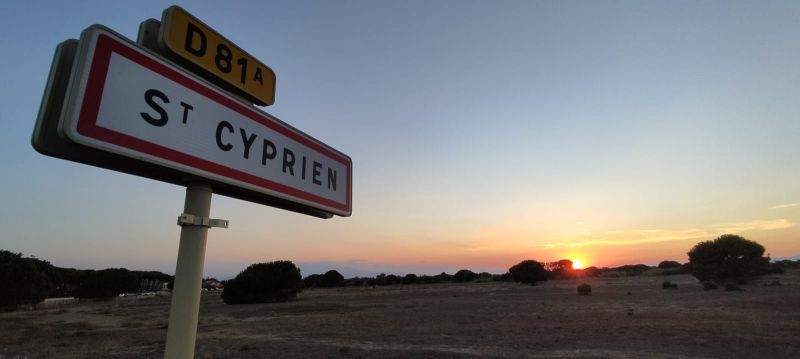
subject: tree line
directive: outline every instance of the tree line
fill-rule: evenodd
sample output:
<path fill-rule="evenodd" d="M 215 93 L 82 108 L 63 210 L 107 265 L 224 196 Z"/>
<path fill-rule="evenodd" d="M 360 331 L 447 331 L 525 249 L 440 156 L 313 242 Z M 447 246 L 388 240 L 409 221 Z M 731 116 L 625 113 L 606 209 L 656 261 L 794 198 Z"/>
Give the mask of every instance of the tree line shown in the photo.
<path fill-rule="evenodd" d="M 144 283 L 151 282 L 171 284 L 174 280 L 173 276 L 155 271 L 132 271 L 122 268 L 112 268 L 100 270 L 81 270 L 54 266 L 50 262 L 33 257 L 25 257 L 20 253 L 16 253 L 0 249 L 0 307 L 11 307 L 23 304 L 35 305 L 47 298 L 66 297 L 89 298 L 107 298 L 116 296 L 120 294 L 139 291 Z"/>
<path fill-rule="evenodd" d="M 412 274 L 400 275 L 382 273 L 374 277 L 356 277 L 347 279 L 334 269 L 322 274 L 314 274 L 302 278 L 298 267 L 290 261 L 283 261 L 254 264 L 226 283 L 222 298 L 229 304 L 281 301 L 293 298 L 305 288 L 323 288 L 357 286 L 378 286 L 469 282 L 480 281 L 513 281 L 532 285 L 541 281 L 604 276 L 620 276 L 661 275 L 692 274 L 701 282 L 715 282 L 720 284 L 730 281 L 741 283 L 756 276 L 773 273 L 782 274 L 784 269 L 800 268 L 800 261 L 785 260 L 772 262 L 768 256 L 764 256 L 765 248 L 759 244 L 737 235 L 725 234 L 715 239 L 698 243 L 687 253 L 689 261 L 685 263 L 668 260 L 662 261 L 656 266 L 638 264 L 613 267 L 574 269 L 572 261 L 565 259 L 553 262 L 541 262 L 529 259 L 516 264 L 504 274 L 476 273 L 467 269 L 458 270 L 455 274 L 421 275 Z"/>
<path fill-rule="evenodd" d="M 783 273 L 784 269 L 800 268 L 800 260 L 771 261 L 760 244 L 736 235 L 726 234 L 712 240 L 698 243 L 687 252 L 689 262 L 663 261 L 656 266 L 638 264 L 613 267 L 575 269 L 568 258 L 552 262 L 541 262 L 529 259 L 513 265 L 504 274 L 476 273 L 468 269 L 461 269 L 453 274 L 421 275 L 412 274 L 400 275 L 382 273 L 374 277 L 346 278 L 333 269 L 322 274 L 313 274 L 303 278 L 298 267 L 290 261 L 281 261 L 253 264 L 228 281 L 224 281 L 223 300 L 230 304 L 281 301 L 293 298 L 305 288 L 323 288 L 357 286 L 377 286 L 480 282 L 518 282 L 532 285 L 540 281 L 594 277 L 691 274 L 701 282 L 722 284 L 729 281 L 740 283 L 756 276 L 771 273 Z M 175 277 L 159 272 L 130 271 L 123 268 L 112 268 L 100 270 L 83 270 L 56 267 L 46 261 L 0 249 L 0 308 L 22 304 L 36 304 L 49 297 L 106 298 L 140 290 L 143 281 L 167 282 L 170 286 Z"/>

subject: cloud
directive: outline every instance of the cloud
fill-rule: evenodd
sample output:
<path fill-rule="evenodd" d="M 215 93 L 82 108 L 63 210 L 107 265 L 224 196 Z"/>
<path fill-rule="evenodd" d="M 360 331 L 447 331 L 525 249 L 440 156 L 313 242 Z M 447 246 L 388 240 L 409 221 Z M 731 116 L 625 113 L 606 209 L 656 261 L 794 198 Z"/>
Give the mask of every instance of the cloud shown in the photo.
<path fill-rule="evenodd" d="M 739 232 L 753 230 L 771 230 L 789 228 L 794 226 L 794 224 L 788 220 L 784 219 L 774 219 L 772 220 L 756 220 L 750 221 L 719 224 L 711 225 L 715 229 L 724 232 Z"/>
<path fill-rule="evenodd" d="M 625 245 L 647 243 L 655 243 L 675 241 L 681 241 L 711 237 L 714 234 L 704 230 L 696 229 L 669 230 L 653 229 L 632 229 L 630 230 L 607 231 L 598 239 L 574 242 L 562 244 L 570 247 L 574 247 L 596 245 Z M 549 248 L 555 248 L 559 244 L 547 244 L 542 247 Z"/>
<path fill-rule="evenodd" d="M 715 224 L 708 229 L 700 229 L 696 228 L 686 229 L 637 229 L 606 231 L 590 240 L 545 244 L 541 246 L 546 249 L 551 249 L 562 246 L 574 247 L 596 245 L 624 245 L 648 243 L 655 243 L 704 239 L 709 239 L 724 233 L 734 233 L 757 230 L 762 231 L 790 228 L 796 225 L 787 219 L 771 219 L 769 220 L 756 220 Z M 586 233 L 577 233 L 581 235 Z"/>
<path fill-rule="evenodd" d="M 782 204 L 771 207 L 771 209 L 782 209 L 796 207 L 800 206 L 800 202 L 795 202 L 797 203 Z"/>

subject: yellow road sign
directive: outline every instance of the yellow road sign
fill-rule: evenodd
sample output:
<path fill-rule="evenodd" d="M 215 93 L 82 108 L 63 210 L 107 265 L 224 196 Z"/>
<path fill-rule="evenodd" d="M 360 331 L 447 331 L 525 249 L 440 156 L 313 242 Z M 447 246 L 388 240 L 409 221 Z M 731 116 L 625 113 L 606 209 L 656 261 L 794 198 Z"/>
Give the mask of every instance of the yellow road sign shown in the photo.
<path fill-rule="evenodd" d="M 270 68 L 199 20 L 178 6 L 171 6 L 163 12 L 162 24 L 159 40 L 169 51 L 197 66 L 239 90 L 250 100 L 260 105 L 270 105 L 274 103 L 276 78 L 274 72 Z"/>

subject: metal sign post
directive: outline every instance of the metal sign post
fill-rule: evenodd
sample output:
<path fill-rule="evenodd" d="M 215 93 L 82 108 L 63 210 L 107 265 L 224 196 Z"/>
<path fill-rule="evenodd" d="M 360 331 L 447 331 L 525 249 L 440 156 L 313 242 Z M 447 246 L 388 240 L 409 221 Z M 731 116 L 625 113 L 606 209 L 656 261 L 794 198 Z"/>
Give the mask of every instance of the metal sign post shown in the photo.
<path fill-rule="evenodd" d="M 212 189 L 210 185 L 203 183 L 192 183 L 187 186 L 185 199 L 184 212 L 178 219 L 178 224 L 182 226 L 178 253 L 166 344 L 165 358 L 192 358 L 194 354 L 197 325 L 198 321 L 204 260 L 208 229 L 213 226 L 217 226 L 227 228 L 228 221 L 209 219 L 212 194 Z"/>

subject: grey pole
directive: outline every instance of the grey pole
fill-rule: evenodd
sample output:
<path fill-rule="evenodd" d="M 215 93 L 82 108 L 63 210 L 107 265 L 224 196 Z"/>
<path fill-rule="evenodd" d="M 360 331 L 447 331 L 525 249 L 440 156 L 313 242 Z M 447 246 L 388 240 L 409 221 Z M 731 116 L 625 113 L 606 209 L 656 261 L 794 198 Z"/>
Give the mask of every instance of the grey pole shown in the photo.
<path fill-rule="evenodd" d="M 170 312 L 165 354 L 164 358 L 193 358 L 198 320 L 202 279 L 208 227 L 201 225 L 184 225 L 181 230 L 180 240 Z M 210 185 L 203 183 L 192 183 L 187 186 L 185 199 L 184 214 L 209 219 L 212 194 L 212 189 Z"/>

